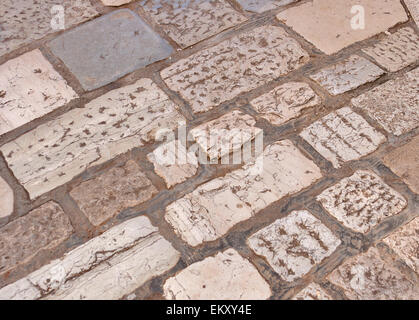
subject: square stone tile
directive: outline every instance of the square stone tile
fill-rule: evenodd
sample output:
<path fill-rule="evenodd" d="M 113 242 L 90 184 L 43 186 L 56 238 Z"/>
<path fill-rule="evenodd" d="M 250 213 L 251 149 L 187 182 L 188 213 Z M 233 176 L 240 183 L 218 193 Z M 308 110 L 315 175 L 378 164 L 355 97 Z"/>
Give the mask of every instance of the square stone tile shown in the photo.
<path fill-rule="evenodd" d="M 305 275 L 316 265 L 320 263 L 334 252 L 341 242 L 333 233 L 316 218 L 306 210 L 301 211 L 294 211 L 284 218 L 279 219 L 270 225 L 253 234 L 247 241 L 251 249 L 257 254 L 265 258 L 271 266 L 280 276 L 284 281 L 291 282 Z"/>
<path fill-rule="evenodd" d="M 419 2 L 416 0 L 404 0 L 404 2 L 417 25 L 419 25 Z"/>
<path fill-rule="evenodd" d="M 301 132 L 300 136 L 304 139 L 325 158 L 331 162 L 335 168 L 340 168 L 345 162 L 359 159 L 375 151 L 381 143 L 387 140 L 382 134 L 369 125 L 367 121 L 348 107 L 345 107 L 333 112 L 312 124 Z"/>
<path fill-rule="evenodd" d="M 14 195 L 13 191 L 6 181 L 2 178 L 0 176 L 0 218 L 3 218 L 8 216 L 13 213 L 14 205 Z"/>
<path fill-rule="evenodd" d="M 241 6 L 244 10 L 252 12 L 261 13 L 265 11 L 276 9 L 282 6 L 284 6 L 297 1 L 299 0 L 237 0 L 237 1 Z"/>
<path fill-rule="evenodd" d="M 293 300 L 334 300 L 321 286 L 314 282 L 310 284 L 296 295 L 291 299 Z"/>
<path fill-rule="evenodd" d="M 85 90 L 92 90 L 106 85 L 135 70 L 168 57 L 173 51 L 172 47 L 146 24 L 138 15 L 127 9 L 120 9 L 82 25 L 63 34 L 50 42 L 49 46 L 54 54 L 59 57 L 77 78 Z"/>
<path fill-rule="evenodd" d="M 366 233 L 385 219 L 400 213 L 407 205 L 407 201 L 396 191 L 383 182 L 383 180 L 374 173 L 366 170 L 358 170 L 351 176 L 343 179 L 338 183 L 322 192 L 316 198 L 330 214 L 345 226 L 357 232 Z"/>
<path fill-rule="evenodd" d="M 66 104 L 78 96 L 62 77 L 55 71 L 53 67 L 43 56 L 39 50 L 34 50 L 9 61 L 0 66 L 0 135 L 17 128 L 37 118 L 41 117 Z"/>

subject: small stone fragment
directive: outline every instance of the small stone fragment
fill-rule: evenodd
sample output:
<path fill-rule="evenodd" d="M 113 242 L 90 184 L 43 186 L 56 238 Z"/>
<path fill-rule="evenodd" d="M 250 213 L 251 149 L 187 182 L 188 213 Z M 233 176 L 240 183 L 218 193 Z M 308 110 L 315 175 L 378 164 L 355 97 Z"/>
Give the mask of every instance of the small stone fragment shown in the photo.
<path fill-rule="evenodd" d="M 14 205 L 14 193 L 13 191 L 6 181 L 1 177 L 0 178 L 0 219 L 8 216 L 12 214 L 13 213 Z"/>
<path fill-rule="evenodd" d="M 294 296 L 292 300 L 334 300 L 321 286 L 314 282 L 310 284 L 296 295 Z"/>
<path fill-rule="evenodd" d="M 134 0 L 101 0 L 102 4 L 106 6 L 115 6 L 113 7 L 121 6 L 125 4 L 127 4 L 133 1 Z"/>
<path fill-rule="evenodd" d="M 241 5 L 244 10 L 252 12 L 261 13 L 270 10 L 276 9 L 282 6 L 284 6 L 297 1 L 299 0 L 237 0 L 237 2 Z"/>

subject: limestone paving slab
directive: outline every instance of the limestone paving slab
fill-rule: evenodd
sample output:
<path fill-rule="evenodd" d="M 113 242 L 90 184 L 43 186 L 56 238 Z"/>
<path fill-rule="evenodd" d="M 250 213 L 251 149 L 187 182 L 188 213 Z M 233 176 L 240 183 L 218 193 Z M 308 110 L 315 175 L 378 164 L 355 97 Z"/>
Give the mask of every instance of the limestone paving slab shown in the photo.
<path fill-rule="evenodd" d="M 91 101 L 82 108 L 74 109 L 48 122 L 4 145 L 0 149 L 5 157 L 8 165 L 16 177 L 29 193 L 32 199 L 69 181 L 89 167 L 105 162 L 133 148 L 142 146 L 147 142 L 153 141 L 160 130 L 172 130 L 176 128 L 179 122 L 185 122 L 184 117 L 177 111 L 177 107 L 150 79 L 141 79 L 133 84 L 109 92 Z"/>
<path fill-rule="evenodd" d="M 172 47 L 146 24 L 138 15 L 127 9 L 119 9 L 62 34 L 48 44 L 54 54 L 59 57 L 77 78 L 85 90 L 92 90 L 106 85 L 135 70 L 168 57 L 173 51 Z"/>
<path fill-rule="evenodd" d="M 404 0 L 404 2 L 417 25 L 419 25 L 419 3 L 416 1 L 418 0 Z"/>
<path fill-rule="evenodd" d="M 292 300 L 334 300 L 321 286 L 316 283 L 312 282 L 314 283 L 311 283 L 305 288 L 292 298 Z"/>
<path fill-rule="evenodd" d="M 244 10 L 252 12 L 261 13 L 270 10 L 276 9 L 283 6 L 284 6 L 295 2 L 299 0 L 237 0 L 237 1 L 241 6 Z"/>
<path fill-rule="evenodd" d="M 242 257 L 233 249 L 229 249 L 191 265 L 166 281 L 163 287 L 165 298 L 169 300 L 211 300 L 215 299 L 219 300 L 262 300 L 271 297 L 271 291 L 269 286 L 253 265 L 247 260 Z"/>
<path fill-rule="evenodd" d="M 0 218 L 3 218 L 8 216 L 12 214 L 13 213 L 14 205 L 14 193 L 12 189 L 6 181 L 1 177 L 0 178 Z"/>
<path fill-rule="evenodd" d="M 195 113 L 204 112 L 213 108 L 224 102 L 232 99 L 240 94 L 254 89 L 265 84 L 302 66 L 309 60 L 309 55 L 300 45 L 297 41 L 290 37 L 282 28 L 273 26 L 262 26 L 224 41 L 213 47 L 201 51 L 177 62 L 161 72 L 161 76 L 171 90 L 178 92 L 191 106 Z"/>

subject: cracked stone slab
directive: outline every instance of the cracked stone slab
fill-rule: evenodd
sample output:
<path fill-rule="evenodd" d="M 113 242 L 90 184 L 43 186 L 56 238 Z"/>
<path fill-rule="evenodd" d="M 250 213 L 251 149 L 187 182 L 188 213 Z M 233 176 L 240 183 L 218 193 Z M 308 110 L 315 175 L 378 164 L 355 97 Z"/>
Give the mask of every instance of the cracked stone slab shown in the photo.
<path fill-rule="evenodd" d="M 404 9 L 399 0 L 315 0 L 290 8 L 277 14 L 277 19 L 285 23 L 322 51 L 329 55 L 335 53 L 348 46 L 371 37 L 385 31 L 399 23 L 406 22 L 408 18 Z M 358 20 L 356 17 L 357 12 L 351 13 L 353 6 L 363 6 L 365 14 L 365 27 L 362 29 L 358 28 L 352 29 L 352 22 Z"/>
<path fill-rule="evenodd" d="M 404 0 L 404 2 L 417 25 L 419 25 L 419 3 L 416 1 L 418 0 Z"/>
<path fill-rule="evenodd" d="M 48 44 L 54 54 L 59 57 L 79 81 L 85 90 L 92 90 L 110 83 L 135 70 L 146 66 L 154 62 L 167 58 L 173 51 L 172 47 L 146 24 L 138 15 L 127 9 L 119 9 L 62 34 Z"/>
<path fill-rule="evenodd" d="M 0 273 L 4 273 L 14 268 L 20 264 L 24 264 L 43 250 L 52 250 L 69 238 L 73 231 L 73 229 L 69 219 L 60 206 L 54 202 L 50 201 L 39 207 L 31 211 L 26 215 L 15 220 L 9 223 L 0 229 Z"/>
<path fill-rule="evenodd" d="M 321 286 L 316 283 L 312 282 L 314 283 L 311 283 L 305 288 L 292 298 L 292 300 L 334 300 Z"/>
<path fill-rule="evenodd" d="M 17 128 L 37 118 L 39 118 L 66 104 L 78 96 L 62 77 L 56 72 L 51 64 L 45 59 L 40 51 L 37 49 L 9 61 L 0 66 L 0 135 Z"/>
<path fill-rule="evenodd" d="M 154 140 L 160 130 L 174 130 L 180 122 L 185 122 L 184 117 L 177 111 L 177 107 L 150 79 L 140 79 L 135 83 L 109 92 L 86 104 L 84 108 L 74 109 L 40 126 L 12 141 L 4 145 L 0 148 L 10 168 L 16 177 L 29 193 L 32 199 L 61 185 L 68 182 L 88 168 L 105 162 L 136 147 L 142 146 L 146 143 Z"/>
<path fill-rule="evenodd" d="M 273 26 L 263 26 L 224 41 L 213 47 L 201 51 L 177 62 L 161 72 L 161 76 L 171 90 L 178 92 L 191 106 L 195 113 L 207 111 L 226 101 L 233 99 L 240 94 L 254 89 L 265 84 L 302 66 L 309 60 L 309 55 L 300 45 L 297 41 L 290 37 L 282 28 Z"/>
<path fill-rule="evenodd" d="M 67 29 L 73 26 L 93 18 L 99 14 L 88 0 L 66 1 L 68 0 L 2 0 L 0 3 L 0 11 L 2 14 L 0 18 L 0 41 L 2 45 L 0 47 L 0 56 L 27 44 L 44 37 L 49 34 L 61 31 L 52 29 L 51 22 L 61 11 L 57 11 L 53 10 L 54 6 L 62 6 L 64 15 L 64 27 Z"/>
<path fill-rule="evenodd" d="M 326 67 L 310 77 L 312 79 L 317 82 L 331 94 L 335 96 L 355 89 L 367 83 L 373 82 L 386 72 L 366 59 L 357 55 L 353 55 L 347 59 L 341 61 L 334 65 Z"/>
<path fill-rule="evenodd" d="M 156 23 L 161 25 L 167 34 L 181 46 L 184 48 L 197 43 L 230 28 L 247 20 L 247 18 L 236 11 L 224 0 L 180 0 L 176 1 L 170 0 L 142 0 L 140 3 L 144 11 L 147 12 Z"/>
<path fill-rule="evenodd" d="M 73 189 L 70 193 L 71 197 L 74 199 L 81 210 L 88 218 L 93 225 L 98 226 L 115 216 L 123 210 L 140 204 L 152 198 L 157 192 L 157 190 L 138 165 L 135 161 L 130 160 L 124 166 L 112 168 L 96 178 L 85 182 Z"/>
<path fill-rule="evenodd" d="M 304 139 L 325 158 L 330 161 L 335 168 L 340 168 L 345 162 L 359 159 L 375 151 L 386 139 L 386 137 L 369 125 L 367 121 L 348 107 L 344 107 L 327 115 L 303 130 L 299 135 Z"/>
<path fill-rule="evenodd" d="M 308 273 L 314 267 L 334 252 L 336 248 L 340 245 L 341 241 L 319 220 L 306 210 L 294 211 L 284 218 L 279 219 L 270 225 L 253 234 L 247 241 L 250 248 L 257 254 L 265 258 L 271 266 L 280 276 L 285 281 L 290 282 L 302 277 Z"/>
<path fill-rule="evenodd" d="M 248 219 L 272 203 L 287 195 L 295 193 L 309 186 L 322 177 L 320 170 L 312 161 L 308 159 L 288 140 L 284 140 L 266 147 L 264 153 L 251 163 L 247 164 L 242 168 L 232 172 L 223 177 L 217 178 L 202 185 L 189 194 L 167 206 L 165 218 L 172 226 L 177 234 L 185 241 L 192 246 L 196 246 L 202 243 L 215 240 L 227 233 L 229 229 L 238 223 Z"/>
<path fill-rule="evenodd" d="M 158 232 L 157 228 L 152 226 L 148 218 L 142 216 L 124 222 L 110 229 L 101 235 L 89 241 L 66 254 L 60 259 L 55 260 L 24 278 L 1 289 L 0 290 L 0 299 L 17 299 L 21 300 L 48 299 L 62 300 L 77 299 L 101 299 L 105 300 L 118 299 L 134 290 L 150 279 L 163 273 L 176 265 L 180 255 Z"/>
<path fill-rule="evenodd" d="M 13 213 L 14 205 L 14 194 L 12 189 L 6 181 L 1 177 L 0 178 L 0 218 L 3 218 L 8 216 L 12 214 Z"/>
<path fill-rule="evenodd" d="M 169 300 L 211 300 L 215 299 L 226 300 L 263 300 L 269 298 L 271 295 L 270 287 L 254 266 L 247 260 L 242 257 L 232 248 L 213 256 L 207 258 L 202 261 L 194 263 L 167 280 L 163 287 L 165 298 Z"/>
<path fill-rule="evenodd" d="M 237 0 L 237 1 L 241 6 L 244 10 L 252 12 L 261 13 L 270 10 L 276 9 L 282 6 L 284 6 L 295 2 L 299 0 Z"/>
<path fill-rule="evenodd" d="M 376 121 L 388 132 L 398 136 L 406 133 L 418 127 L 419 121 L 419 97 L 418 93 L 419 87 L 419 67 L 400 77 L 389 81 L 355 98 L 351 101 L 354 106 L 367 112 L 370 117 Z"/>
<path fill-rule="evenodd" d="M 391 262 L 381 257 L 377 248 L 371 247 L 367 252 L 349 259 L 342 265 L 328 276 L 328 280 L 343 289 L 346 296 L 352 300 L 417 300 L 419 297 L 419 288 L 416 282 L 403 273 Z"/>
<path fill-rule="evenodd" d="M 338 183 L 322 192 L 316 198 L 330 214 L 345 226 L 357 232 L 366 233 L 387 218 L 399 214 L 407 205 L 407 201 L 396 191 L 383 182 L 383 180 L 374 173 L 368 170 L 358 170 L 351 176 L 343 179 Z"/>
<path fill-rule="evenodd" d="M 301 82 L 290 82 L 279 86 L 267 93 L 260 96 L 260 97 L 253 99 L 250 103 L 254 110 L 258 112 L 261 116 L 263 118 L 275 125 L 280 125 L 292 119 L 299 117 L 304 109 L 317 106 L 321 103 L 321 99 L 311 88 L 308 84 Z"/>

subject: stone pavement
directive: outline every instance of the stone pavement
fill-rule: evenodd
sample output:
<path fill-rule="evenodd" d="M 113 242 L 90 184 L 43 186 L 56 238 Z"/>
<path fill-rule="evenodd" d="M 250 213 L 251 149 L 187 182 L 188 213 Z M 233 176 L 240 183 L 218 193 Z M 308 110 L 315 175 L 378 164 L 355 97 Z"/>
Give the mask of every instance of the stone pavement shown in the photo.
<path fill-rule="evenodd" d="M 419 299 L 419 29 L 419 6 L 416 0 L 87 0 L 66 1 L 2 0 L 0 10 L 0 299 Z M 237 152 L 244 155 L 235 163 Z M 246 149 L 252 156 L 244 158 Z"/>

